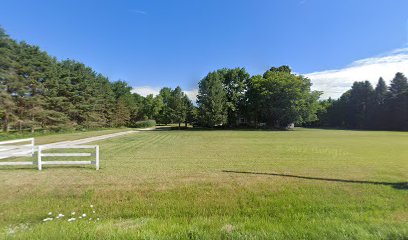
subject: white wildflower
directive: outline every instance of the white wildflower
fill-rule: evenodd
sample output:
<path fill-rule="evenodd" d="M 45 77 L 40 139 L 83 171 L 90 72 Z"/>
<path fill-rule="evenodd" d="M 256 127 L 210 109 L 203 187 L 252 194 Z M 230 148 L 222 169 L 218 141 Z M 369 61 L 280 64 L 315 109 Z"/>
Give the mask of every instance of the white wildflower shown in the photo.
<path fill-rule="evenodd" d="M 10 235 L 12 235 L 16 233 L 16 230 L 10 227 L 9 226 L 7 233 Z"/>
<path fill-rule="evenodd" d="M 93 211 L 94 214 L 97 212 Z"/>
<path fill-rule="evenodd" d="M 92 208 L 95 206 L 91 205 L 89 206 Z"/>
<path fill-rule="evenodd" d="M 51 221 L 54 219 L 52 218 L 47 218 L 43 219 L 44 222 Z"/>
<path fill-rule="evenodd" d="M 72 211 L 71 215 L 75 215 L 77 213 L 73 212 Z"/>
<path fill-rule="evenodd" d="M 69 221 L 67 222 L 71 222 L 76 220 L 76 218 L 71 218 L 67 220 Z"/>
<path fill-rule="evenodd" d="M 84 214 L 82 214 L 82 217 L 86 217 L 87 216 L 84 212 Z"/>
<path fill-rule="evenodd" d="M 48 215 L 52 215 L 52 212 L 49 212 Z"/>

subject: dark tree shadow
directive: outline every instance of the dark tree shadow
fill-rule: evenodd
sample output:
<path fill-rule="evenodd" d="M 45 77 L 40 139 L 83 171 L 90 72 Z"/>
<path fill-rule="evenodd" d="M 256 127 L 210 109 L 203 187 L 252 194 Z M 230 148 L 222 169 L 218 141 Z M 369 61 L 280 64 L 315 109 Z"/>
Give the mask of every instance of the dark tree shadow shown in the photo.
<path fill-rule="evenodd" d="M 267 173 L 256 172 L 238 171 L 226 170 L 222 170 L 222 172 L 231 173 L 243 174 L 262 175 L 276 176 L 283 177 L 297 178 L 299 179 L 316 180 L 320 181 L 337 182 L 349 183 L 360 184 L 364 184 L 381 185 L 390 186 L 396 189 L 403 190 L 408 190 L 408 182 L 379 182 L 375 181 L 355 180 L 337 179 L 331 178 L 327 178 L 313 177 L 294 175 L 289 174 Z"/>

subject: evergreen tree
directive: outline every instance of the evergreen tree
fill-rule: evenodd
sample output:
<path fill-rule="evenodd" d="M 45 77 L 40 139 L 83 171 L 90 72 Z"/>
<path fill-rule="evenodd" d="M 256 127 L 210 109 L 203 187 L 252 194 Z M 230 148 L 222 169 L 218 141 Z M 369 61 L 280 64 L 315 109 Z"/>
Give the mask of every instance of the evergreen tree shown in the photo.
<path fill-rule="evenodd" d="M 347 126 L 351 128 L 356 128 L 360 129 L 367 128 L 369 123 L 369 115 L 373 101 L 374 91 L 370 82 L 366 81 L 364 82 L 356 82 L 354 83 L 350 92 L 349 104 L 349 108 L 347 110 L 348 117 L 346 123 Z"/>
<path fill-rule="evenodd" d="M 387 109 L 386 108 L 388 118 L 386 123 L 388 129 L 397 130 L 404 130 L 408 129 L 408 99 L 407 101 L 408 83 L 407 78 L 401 73 L 397 73 L 391 82 L 389 92 L 389 96 L 386 101 Z"/>
<path fill-rule="evenodd" d="M 113 120 L 113 124 L 115 127 L 119 127 L 126 126 L 128 125 L 131 118 L 131 113 L 129 109 L 126 105 L 126 103 L 124 99 L 119 99 L 115 107 L 115 116 L 116 116 Z"/>
<path fill-rule="evenodd" d="M 385 82 L 381 76 L 376 86 L 375 91 L 375 98 L 376 104 L 380 105 L 385 103 L 385 101 L 387 94 L 387 87 Z"/>
<path fill-rule="evenodd" d="M 394 98 L 408 90 L 408 82 L 406 77 L 402 73 L 398 72 L 395 76 L 393 80 L 391 82 L 390 87 L 389 91 L 390 90 L 391 97 L 393 97 Z"/>

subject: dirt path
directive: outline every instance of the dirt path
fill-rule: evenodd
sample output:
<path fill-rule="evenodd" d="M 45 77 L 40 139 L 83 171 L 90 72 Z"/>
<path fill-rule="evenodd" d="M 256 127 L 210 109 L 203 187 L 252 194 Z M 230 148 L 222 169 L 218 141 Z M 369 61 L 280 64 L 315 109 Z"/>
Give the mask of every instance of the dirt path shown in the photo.
<path fill-rule="evenodd" d="M 78 145 L 99 141 L 116 137 L 134 133 L 138 133 L 142 131 L 148 131 L 156 129 L 154 128 L 146 128 L 144 129 L 134 130 L 109 134 L 98 136 L 86 138 L 75 140 L 69 141 L 65 141 L 53 143 L 42 145 L 43 146 L 50 146 L 69 145 Z"/>

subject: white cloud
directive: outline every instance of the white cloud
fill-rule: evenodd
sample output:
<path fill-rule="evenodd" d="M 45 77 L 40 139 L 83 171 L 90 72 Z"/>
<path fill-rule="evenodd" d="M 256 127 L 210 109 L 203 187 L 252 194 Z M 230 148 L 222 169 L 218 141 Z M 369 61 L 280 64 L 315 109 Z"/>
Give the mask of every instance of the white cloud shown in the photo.
<path fill-rule="evenodd" d="M 198 93 L 198 89 L 193 89 L 191 90 L 186 90 L 184 91 L 186 95 L 187 95 L 190 100 L 192 100 L 193 103 L 196 103 Z"/>
<path fill-rule="evenodd" d="M 346 67 L 341 69 L 323 71 L 304 74 L 306 77 L 310 78 L 313 84 L 313 89 L 325 92 L 321 98 L 329 98 L 327 97 L 337 98 L 351 87 L 352 83 L 356 81 L 363 81 L 368 80 L 375 86 L 380 76 L 383 77 L 388 84 L 397 72 L 402 72 L 408 76 L 408 48 L 401 48 L 380 56 L 358 60 Z"/>
<path fill-rule="evenodd" d="M 402 72 L 408 77 L 408 48 L 404 48 L 400 49 L 397 49 L 386 54 L 375 57 L 360 59 L 341 69 L 329 70 L 304 74 L 303 75 L 311 79 L 313 85 L 312 89 L 322 91 L 324 92 L 322 98 L 324 99 L 330 97 L 337 98 L 346 91 L 350 89 L 354 81 L 362 81 L 369 80 L 374 87 L 381 76 L 386 81 L 388 85 L 397 72 Z M 156 95 L 159 94 L 161 87 L 143 86 L 134 87 L 132 91 L 141 95 L 146 96 L 150 94 Z M 198 89 L 193 89 L 189 90 L 184 90 L 187 96 L 195 103 L 197 98 Z"/>
<path fill-rule="evenodd" d="M 133 87 L 132 92 L 140 94 L 140 95 L 145 97 L 150 94 L 157 95 L 159 94 L 161 87 L 143 86 L 139 86 L 141 87 Z M 183 91 L 189 98 L 194 104 L 196 101 L 197 97 L 196 97 L 198 93 L 198 89 L 194 89 L 190 90 L 183 90 Z"/>
<path fill-rule="evenodd" d="M 133 87 L 132 92 L 140 94 L 140 95 L 145 97 L 150 94 L 157 95 L 159 94 L 161 87 L 142 86 L 141 86 L 139 87 Z"/>
<path fill-rule="evenodd" d="M 129 9 L 129 12 L 137 14 L 146 15 L 147 15 L 147 12 L 141 10 L 133 9 Z"/>

